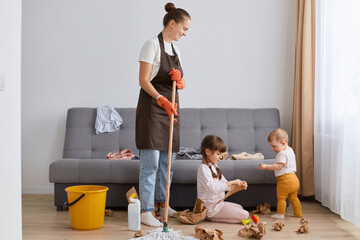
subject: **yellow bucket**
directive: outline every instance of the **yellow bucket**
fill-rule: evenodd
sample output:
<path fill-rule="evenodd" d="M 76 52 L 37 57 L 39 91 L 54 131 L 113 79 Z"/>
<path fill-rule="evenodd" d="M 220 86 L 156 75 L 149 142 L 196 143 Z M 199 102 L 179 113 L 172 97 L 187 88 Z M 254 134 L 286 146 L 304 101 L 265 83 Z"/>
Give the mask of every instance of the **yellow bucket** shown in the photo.
<path fill-rule="evenodd" d="M 74 186 L 66 188 L 65 191 L 67 192 L 68 202 L 64 204 L 69 207 L 71 223 L 72 228 L 79 230 L 90 230 L 97 229 L 102 227 L 104 222 L 106 195 L 109 188 L 104 186 L 90 185 L 81 185 L 79 186 Z"/>

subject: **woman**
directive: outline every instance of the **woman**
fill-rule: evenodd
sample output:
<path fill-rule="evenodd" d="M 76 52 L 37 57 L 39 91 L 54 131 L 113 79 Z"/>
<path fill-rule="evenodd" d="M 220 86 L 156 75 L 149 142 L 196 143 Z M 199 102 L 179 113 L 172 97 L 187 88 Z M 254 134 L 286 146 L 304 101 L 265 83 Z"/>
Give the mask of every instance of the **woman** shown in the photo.
<path fill-rule="evenodd" d="M 176 81 L 177 89 L 183 89 L 185 85 L 181 63 L 179 48 L 173 45 L 172 41 L 178 41 L 181 37 L 186 35 L 191 23 L 190 15 L 184 9 L 176 8 L 173 3 L 168 3 L 164 6 L 167 13 L 164 17 L 163 22 L 164 28 L 159 35 L 147 41 L 142 48 L 139 59 L 140 64 L 139 83 L 141 87 L 136 114 L 136 145 L 139 150 L 140 164 L 139 189 L 142 214 L 141 215 L 141 222 L 149 226 L 162 226 L 161 222 L 155 218 L 153 214 L 154 206 L 154 201 L 160 204 L 160 215 L 164 215 L 164 211 L 166 192 L 167 162 L 168 158 L 168 145 L 171 113 L 175 114 L 172 152 L 179 152 L 179 117 L 177 113 L 178 95 L 176 90 L 176 102 L 174 107 L 171 102 L 172 88 L 172 81 Z M 175 211 L 169 207 L 168 212 L 170 217 Z"/>

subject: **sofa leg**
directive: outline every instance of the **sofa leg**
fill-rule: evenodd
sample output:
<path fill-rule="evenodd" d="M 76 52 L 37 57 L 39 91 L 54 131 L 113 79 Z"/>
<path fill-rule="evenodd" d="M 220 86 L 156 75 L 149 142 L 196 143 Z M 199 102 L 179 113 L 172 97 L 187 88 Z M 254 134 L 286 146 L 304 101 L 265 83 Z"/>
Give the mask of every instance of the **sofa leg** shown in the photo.
<path fill-rule="evenodd" d="M 56 210 L 59 211 L 63 211 L 63 207 L 61 206 L 56 206 Z"/>

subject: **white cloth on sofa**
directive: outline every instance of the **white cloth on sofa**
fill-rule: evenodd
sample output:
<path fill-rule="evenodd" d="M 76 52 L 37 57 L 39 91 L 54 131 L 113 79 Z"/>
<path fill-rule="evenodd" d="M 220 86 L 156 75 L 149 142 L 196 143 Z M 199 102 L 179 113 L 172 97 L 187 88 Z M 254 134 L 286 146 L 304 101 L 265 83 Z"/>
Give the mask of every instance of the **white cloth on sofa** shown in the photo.
<path fill-rule="evenodd" d="M 97 109 L 97 116 L 96 120 L 95 125 L 96 134 L 107 132 L 113 132 L 119 129 L 123 121 L 121 117 L 118 113 L 113 107 L 108 104 L 102 104 L 104 105 L 100 105 Z"/>

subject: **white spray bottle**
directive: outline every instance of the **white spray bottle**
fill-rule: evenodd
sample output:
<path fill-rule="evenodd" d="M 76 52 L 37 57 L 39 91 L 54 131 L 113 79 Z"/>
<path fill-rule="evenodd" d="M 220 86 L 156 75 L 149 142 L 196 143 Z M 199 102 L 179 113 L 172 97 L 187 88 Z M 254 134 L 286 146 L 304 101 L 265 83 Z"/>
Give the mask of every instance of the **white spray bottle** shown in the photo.
<path fill-rule="evenodd" d="M 140 201 L 137 199 L 135 199 L 135 193 L 134 193 L 130 196 L 129 200 L 128 211 L 128 227 L 130 231 L 136 231 L 141 230 L 140 215 Z"/>

